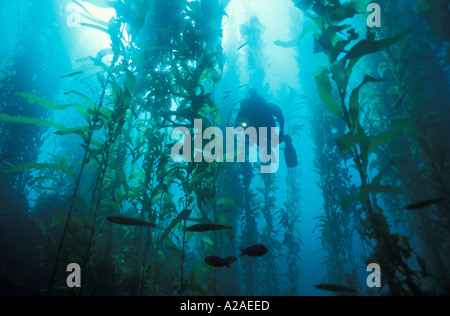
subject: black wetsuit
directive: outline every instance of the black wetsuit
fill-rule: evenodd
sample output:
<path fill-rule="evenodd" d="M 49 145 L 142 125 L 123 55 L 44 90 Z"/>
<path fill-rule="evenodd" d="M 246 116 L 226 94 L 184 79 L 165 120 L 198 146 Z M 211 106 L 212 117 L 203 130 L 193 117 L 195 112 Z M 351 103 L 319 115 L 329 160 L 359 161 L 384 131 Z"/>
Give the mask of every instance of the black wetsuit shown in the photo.
<path fill-rule="evenodd" d="M 264 145 L 264 140 L 260 140 L 259 129 L 261 127 L 267 127 L 267 145 L 268 154 L 270 154 L 272 148 L 271 137 L 271 128 L 276 127 L 278 122 L 280 128 L 279 139 L 279 144 L 286 142 L 285 153 L 286 164 L 288 168 L 294 168 L 298 165 L 296 152 L 292 144 L 292 140 L 290 136 L 284 134 L 284 126 L 285 120 L 280 107 L 272 103 L 268 103 L 264 98 L 259 95 L 252 95 L 241 101 L 241 109 L 238 114 L 236 120 L 236 126 L 248 127 L 252 127 L 256 128 L 258 137 L 258 146 L 262 142 Z"/>
<path fill-rule="evenodd" d="M 262 97 L 258 95 L 249 97 L 241 101 L 241 109 L 238 114 L 236 120 L 236 126 L 255 127 L 259 136 L 259 128 L 264 127 L 268 128 L 267 133 L 269 140 L 271 135 L 270 127 L 276 127 L 278 122 L 280 129 L 280 143 L 283 143 L 284 129 L 284 117 L 280 107 L 274 104 L 268 102 Z"/>

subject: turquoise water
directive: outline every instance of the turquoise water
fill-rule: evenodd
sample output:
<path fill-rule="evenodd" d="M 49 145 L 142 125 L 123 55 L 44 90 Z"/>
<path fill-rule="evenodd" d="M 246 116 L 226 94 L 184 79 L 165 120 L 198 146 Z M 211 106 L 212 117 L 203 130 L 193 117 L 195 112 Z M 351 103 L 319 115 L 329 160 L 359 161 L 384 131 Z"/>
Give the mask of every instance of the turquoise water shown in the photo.
<path fill-rule="evenodd" d="M 378 1 L 375 11 L 367 10 L 370 1 L 240 0 L 102 1 L 0 0 L 0 191 L 1 295 L 117 295 L 170 296 L 205 295 L 211 296 L 422 295 L 447 295 L 449 290 L 448 258 L 449 235 L 448 164 L 449 36 L 448 4 L 444 1 Z M 200 139 L 206 127 L 233 128 L 252 87 L 271 105 L 256 107 L 247 119 L 267 118 L 289 135 L 298 158 L 298 167 L 286 168 L 285 142 L 271 148 L 280 155 L 274 173 L 261 173 L 263 162 L 223 162 L 235 153 L 226 151 L 214 162 L 173 160 L 172 151 L 178 140 L 181 147 L 192 141 L 192 157 L 200 153 L 212 138 Z M 67 265 L 77 263 L 81 287 L 67 283 Z M 241 249 L 262 244 L 267 252 L 241 256 Z M 177 127 L 188 135 L 181 141 L 170 136 Z M 370 263 L 379 264 L 380 274 L 366 269 Z M 195 120 L 202 120 L 203 131 L 196 129 Z M 196 224 L 206 224 L 200 232 L 191 227 Z"/>

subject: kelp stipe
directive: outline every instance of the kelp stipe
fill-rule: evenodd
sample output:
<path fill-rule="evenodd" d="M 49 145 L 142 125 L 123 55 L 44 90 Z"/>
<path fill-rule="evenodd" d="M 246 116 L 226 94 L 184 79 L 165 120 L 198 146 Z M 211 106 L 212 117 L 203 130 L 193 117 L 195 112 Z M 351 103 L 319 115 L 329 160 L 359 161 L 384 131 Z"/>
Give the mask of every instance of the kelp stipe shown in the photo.
<path fill-rule="evenodd" d="M 255 176 L 253 172 L 253 169 L 251 164 L 247 162 L 241 164 L 242 168 L 241 172 L 242 176 L 241 184 L 243 193 L 243 205 L 242 212 L 240 215 L 242 235 L 241 241 L 249 241 L 256 240 L 257 236 L 256 232 L 257 230 L 256 215 L 256 211 L 252 202 L 254 198 L 255 194 L 251 188 L 251 183 Z M 246 262 L 242 264 L 245 272 L 244 276 L 245 284 L 245 291 L 248 295 L 254 291 L 254 266 L 251 264 Z"/>
<path fill-rule="evenodd" d="M 266 225 L 262 232 L 261 240 L 254 241 L 262 243 L 272 250 L 268 254 L 264 256 L 265 271 L 271 271 L 271 273 L 264 273 L 264 277 L 260 279 L 263 281 L 258 287 L 262 295 L 266 294 L 268 295 L 279 292 L 279 282 L 277 282 L 280 277 L 280 271 L 275 261 L 275 257 L 281 254 L 279 251 L 281 244 L 273 237 L 276 235 L 274 229 L 276 226 L 279 212 L 276 205 L 276 194 L 279 189 L 275 183 L 276 177 L 274 174 L 258 174 L 262 180 L 263 184 L 263 188 L 258 188 L 261 193 L 262 190 L 263 200 L 261 208 L 261 212 L 266 222 Z"/>
<path fill-rule="evenodd" d="M 90 124 L 88 134 L 85 140 L 85 150 L 79 174 L 77 178 L 71 204 L 67 216 L 66 222 L 56 255 L 54 267 L 52 272 L 48 289 L 47 295 L 53 295 L 56 272 L 58 262 L 66 234 L 70 221 L 76 198 L 86 164 L 89 162 L 88 158 L 91 143 L 94 132 L 97 128 L 97 123 L 100 123 L 100 115 L 104 100 L 107 86 L 110 82 L 111 75 L 119 56 L 121 50 L 119 46 L 112 45 L 114 56 L 108 71 L 106 79 L 102 88 L 102 92 L 92 120 L 92 124 Z M 88 246 L 84 267 L 86 269 L 86 263 L 89 258 L 90 246 L 92 241 L 92 237 L 95 229 L 95 222 L 97 214 L 99 199 L 97 199 L 97 206 L 94 215 Z M 112 19 L 111 21 L 109 30 L 111 35 L 111 39 L 113 43 L 117 43 L 116 37 L 120 35 L 117 34 L 117 27 Z M 94 194 L 91 202 L 90 213 L 91 213 L 94 201 Z M 106 172 L 106 165 L 103 171 L 103 177 Z M 83 281 L 84 279 L 86 274 L 83 274 Z M 101 192 L 101 184 L 100 186 L 99 192 Z"/>
<path fill-rule="evenodd" d="M 157 130 L 167 131 L 167 127 L 185 126 L 192 129 L 194 118 L 203 118 L 203 122 L 211 125 L 210 121 L 219 122 L 219 117 L 211 98 L 211 94 L 206 91 L 204 85 L 215 84 L 220 80 L 223 64 L 221 49 L 217 42 L 218 33 L 213 28 L 211 33 L 198 32 L 192 23 L 202 23 L 203 19 L 207 19 L 214 24 L 218 22 L 214 20 L 221 17 L 213 3 L 190 3 L 188 7 L 181 1 L 172 3 L 179 12 L 163 12 L 164 6 L 150 8 L 161 15 L 170 14 L 169 19 L 156 19 L 152 21 L 160 31 L 168 30 L 168 38 L 160 37 L 156 46 L 146 43 L 149 54 L 149 60 L 137 65 L 137 77 L 143 77 L 151 90 L 144 91 L 145 96 L 143 104 L 136 113 L 148 111 L 151 115 L 152 129 L 147 130 L 150 138 Z M 154 261 L 168 265 L 168 260 L 158 261 L 159 256 L 166 257 L 165 253 L 178 252 L 180 261 L 172 265 L 170 272 L 174 275 L 173 284 L 174 292 L 179 295 L 188 290 L 200 293 L 205 292 L 200 285 L 193 283 L 199 275 L 190 274 L 190 281 L 185 276 L 185 245 L 192 236 L 186 232 L 187 212 L 194 212 L 192 204 L 196 199 L 192 188 L 199 187 L 201 179 L 208 175 L 210 169 L 204 168 L 205 164 L 177 164 L 170 161 L 170 152 L 166 150 L 154 153 L 169 158 L 159 159 L 158 170 L 154 175 L 157 179 L 147 176 L 154 172 L 153 166 L 146 170 L 146 181 L 153 188 L 150 199 L 145 198 L 147 208 L 152 208 L 154 199 L 163 195 L 172 199 L 176 197 L 166 193 L 171 184 L 177 184 L 183 193 L 183 199 L 179 200 L 182 210 L 177 212 L 174 220 L 167 222 L 167 216 L 171 213 L 161 208 L 161 223 L 166 223 L 166 227 L 156 243 L 157 255 Z M 158 66 L 147 70 L 146 65 L 152 62 Z M 174 244 L 169 236 L 174 236 L 178 246 Z M 152 186 L 154 179 L 160 183 L 156 186 Z M 151 289 L 157 290 L 155 282 Z M 213 15 L 207 14 L 210 10 L 214 11 Z M 118 10 L 123 14 L 127 11 Z M 175 103 L 177 109 L 172 109 Z"/>
<path fill-rule="evenodd" d="M 297 281 L 301 274 L 301 269 L 299 263 L 303 261 L 301 257 L 302 234 L 300 234 L 299 225 L 302 219 L 304 199 L 305 195 L 302 188 L 302 180 L 301 168 L 289 168 L 286 177 L 287 197 L 276 218 L 280 225 L 284 230 L 283 241 L 279 244 L 280 248 L 285 250 L 284 252 L 280 251 L 286 258 L 288 268 L 285 272 L 280 274 L 279 279 L 284 278 L 287 280 L 277 281 L 281 284 L 285 283 L 289 286 L 284 294 L 289 296 L 298 295 L 298 291 L 299 287 Z M 290 114 L 287 118 L 286 124 L 291 138 L 296 140 L 300 138 L 305 127 L 300 123 L 303 119 L 301 115 L 302 103 L 297 103 L 300 96 L 290 87 L 287 102 L 288 111 Z"/>
<path fill-rule="evenodd" d="M 84 281 L 89 272 L 88 266 L 90 258 L 90 254 L 93 238 L 96 230 L 96 226 L 103 190 L 104 183 L 108 168 L 111 168 L 110 162 L 114 147 L 119 138 L 123 133 L 123 129 L 125 124 L 126 114 L 130 107 L 132 100 L 131 90 L 133 90 L 136 80 L 129 67 L 126 54 L 125 47 L 120 44 L 123 37 L 123 27 L 120 21 L 114 20 L 110 20 L 108 31 L 112 41 L 112 51 L 114 55 L 109 71 L 105 81 L 104 92 L 108 83 L 110 84 L 112 89 L 114 109 L 111 114 L 111 120 L 105 124 L 107 137 L 105 142 L 99 167 L 100 172 L 93 191 L 89 212 L 89 217 L 92 221 L 85 258 L 83 280 Z M 111 76 L 113 72 L 126 75 L 122 89 L 116 82 L 116 79 Z M 122 58 L 121 64 L 115 66 L 120 57 Z M 116 173 L 119 173 L 119 169 L 115 167 Z M 82 294 L 82 288 L 79 293 Z"/>
<path fill-rule="evenodd" d="M 248 75 L 248 83 L 249 87 L 262 87 L 265 74 L 264 64 L 265 58 L 263 50 L 263 45 L 264 27 L 256 16 L 252 16 L 246 24 L 241 25 L 239 31 L 247 45 L 243 46 L 239 52 L 245 56 L 245 63 L 244 70 Z M 253 164 L 247 162 L 239 164 L 240 168 L 235 171 L 239 174 L 242 193 L 242 204 L 238 205 L 240 213 L 239 218 L 241 225 L 242 234 L 240 240 L 241 243 L 246 242 L 254 243 L 258 240 L 257 220 L 260 209 L 259 201 L 256 199 L 257 195 L 254 186 L 256 174 Z M 253 264 L 243 261 L 242 266 L 244 273 L 243 277 L 244 283 L 242 292 L 246 295 L 250 295 L 256 292 L 260 279 L 256 278 L 258 267 Z"/>

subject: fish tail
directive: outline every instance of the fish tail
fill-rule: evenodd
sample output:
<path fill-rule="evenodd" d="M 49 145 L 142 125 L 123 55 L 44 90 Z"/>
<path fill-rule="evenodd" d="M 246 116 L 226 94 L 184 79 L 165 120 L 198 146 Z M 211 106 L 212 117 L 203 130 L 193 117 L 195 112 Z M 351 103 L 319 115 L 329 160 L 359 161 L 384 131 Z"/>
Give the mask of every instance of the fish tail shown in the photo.
<path fill-rule="evenodd" d="M 240 257 L 244 256 L 245 253 L 243 249 L 241 248 L 239 248 L 240 252 Z"/>

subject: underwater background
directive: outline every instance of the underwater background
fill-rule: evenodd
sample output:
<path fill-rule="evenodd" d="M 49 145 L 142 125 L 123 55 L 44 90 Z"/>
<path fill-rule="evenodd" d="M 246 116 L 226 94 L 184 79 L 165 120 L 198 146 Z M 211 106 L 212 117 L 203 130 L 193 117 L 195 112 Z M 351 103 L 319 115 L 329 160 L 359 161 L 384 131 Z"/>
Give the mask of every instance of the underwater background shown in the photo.
<path fill-rule="evenodd" d="M 218 296 L 383 295 L 450 295 L 450 147 L 449 118 L 450 8 L 447 0 L 380 0 L 368 11 L 369 0 L 347 0 L 0 0 L 0 295 L 116 295 L 175 296 L 198 295 Z M 204 127 L 234 127 L 240 103 L 254 87 L 269 102 L 279 105 L 285 117 L 285 131 L 292 139 L 299 163 L 295 168 L 286 168 L 287 144 L 281 144 L 278 172 L 260 173 L 260 163 L 180 162 L 171 159 L 173 128 L 184 127 L 192 131 L 190 142 L 195 140 L 194 119 L 201 119 Z M 81 268 L 81 287 L 69 287 L 72 262 Z"/>

